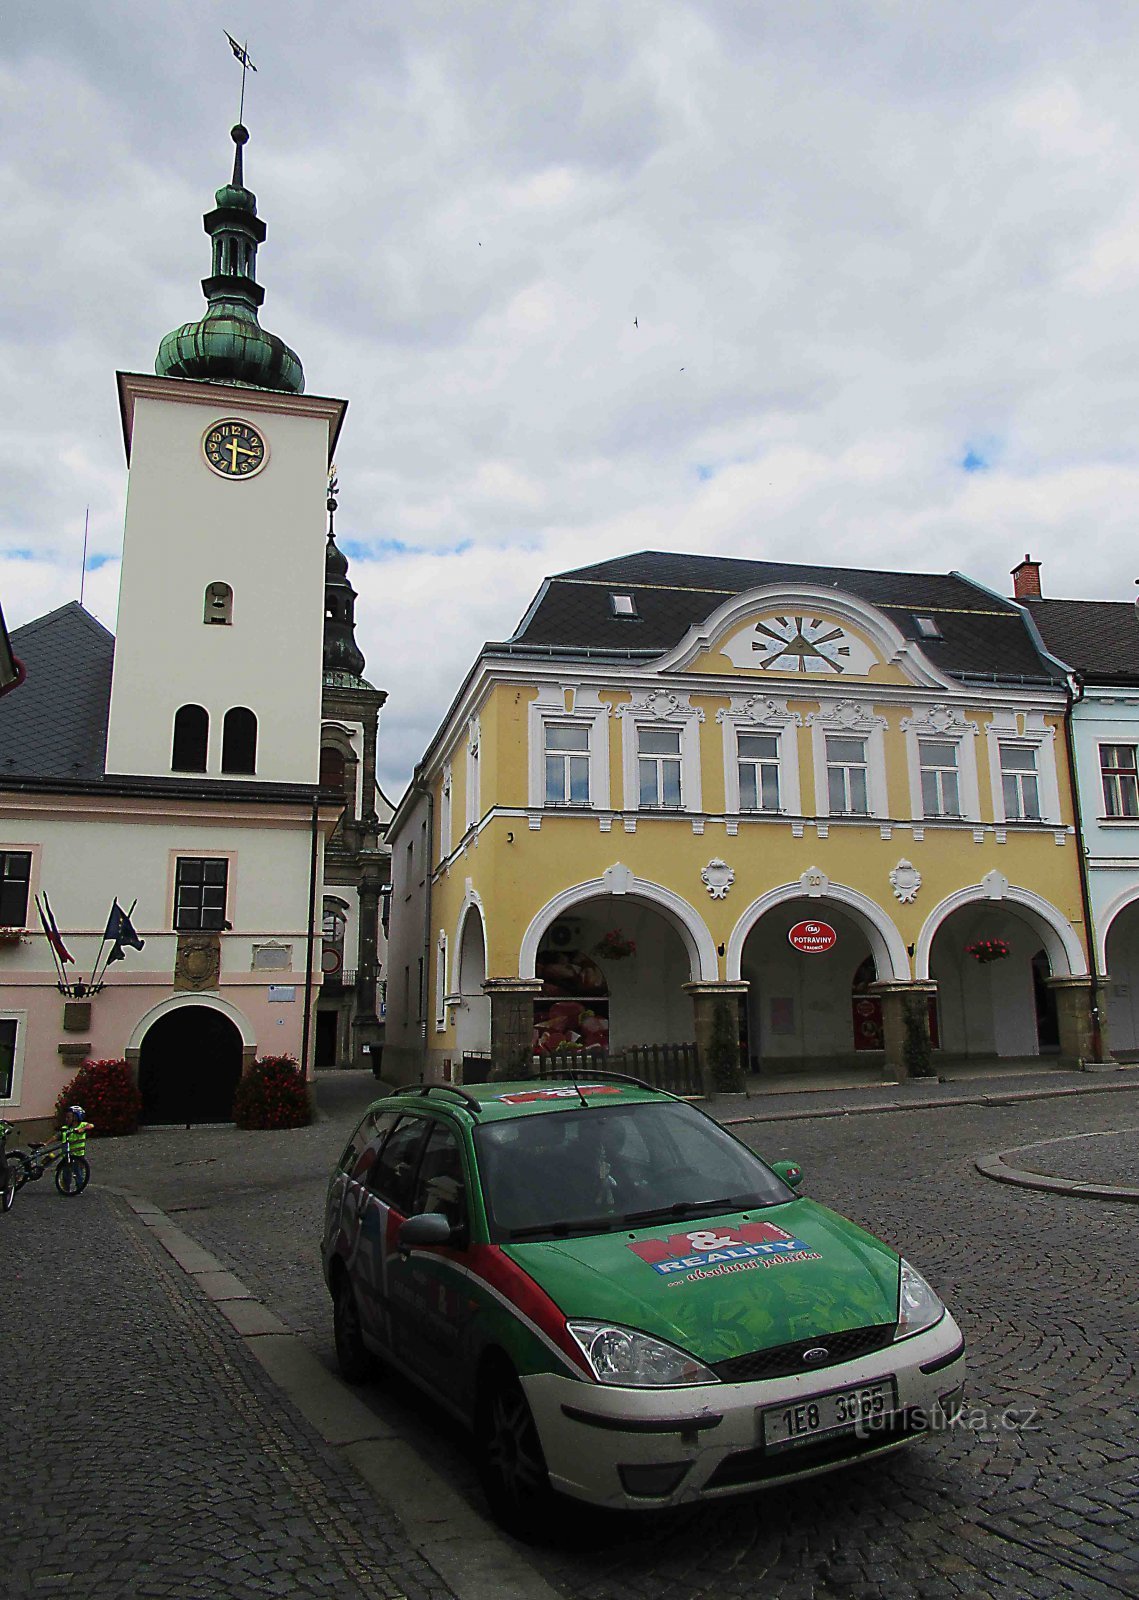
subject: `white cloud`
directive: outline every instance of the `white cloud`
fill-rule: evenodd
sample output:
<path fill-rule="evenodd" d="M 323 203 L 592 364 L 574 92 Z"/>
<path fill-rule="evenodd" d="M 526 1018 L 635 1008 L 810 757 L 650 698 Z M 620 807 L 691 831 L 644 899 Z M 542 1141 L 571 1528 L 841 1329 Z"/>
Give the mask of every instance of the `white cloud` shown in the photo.
<path fill-rule="evenodd" d="M 1139 15 L 1125 4 L 1013 0 L 999 9 L 824 0 L 576 0 L 543 8 L 517 0 L 427 0 L 386 12 L 262 0 L 199 0 L 181 7 L 16 0 L 0 57 L 0 192 L 8 225 L 0 275 L 0 339 L 11 404 L 1 436 L 0 593 L 14 624 L 76 593 L 84 509 L 91 505 L 92 601 L 110 624 L 125 482 L 113 370 L 149 368 L 163 332 L 198 313 L 208 251 L 199 220 L 227 171 L 237 75 L 220 29 L 248 33 L 259 72 L 249 85 L 247 172 L 270 232 L 259 262 L 268 297 L 262 321 L 300 352 L 312 392 L 348 395 L 352 404 L 339 454 L 342 538 L 376 551 L 351 566 L 369 675 L 390 692 L 381 754 L 386 786 L 398 792 L 484 638 L 510 634 L 544 573 L 644 547 L 968 572 L 1000 589 L 1025 548 L 1043 560 L 1046 592 L 1130 597 L 1134 577 L 1130 520 L 1139 465 L 1139 373 L 1131 333 L 1139 258 L 1139 104 L 1135 96 Z M 960 464 L 973 448 L 991 465 L 967 474 Z"/>

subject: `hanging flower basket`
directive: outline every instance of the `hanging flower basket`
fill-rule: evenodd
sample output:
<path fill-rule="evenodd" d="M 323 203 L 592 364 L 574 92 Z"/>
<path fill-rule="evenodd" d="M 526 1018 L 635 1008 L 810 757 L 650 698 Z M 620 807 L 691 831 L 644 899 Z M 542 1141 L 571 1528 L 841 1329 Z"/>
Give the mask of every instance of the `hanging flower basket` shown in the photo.
<path fill-rule="evenodd" d="M 5 926 L 0 928 L 0 948 L 18 945 L 28 936 L 25 929 Z"/>
<path fill-rule="evenodd" d="M 972 958 L 980 964 L 986 964 L 1008 958 L 1011 952 L 1009 944 L 1001 939 L 988 939 L 978 941 L 966 947 L 966 954 Z"/>
<path fill-rule="evenodd" d="M 594 948 L 594 954 L 604 960 L 619 960 L 631 957 L 636 953 L 636 944 L 634 940 L 623 935 L 619 928 L 606 932 Z"/>

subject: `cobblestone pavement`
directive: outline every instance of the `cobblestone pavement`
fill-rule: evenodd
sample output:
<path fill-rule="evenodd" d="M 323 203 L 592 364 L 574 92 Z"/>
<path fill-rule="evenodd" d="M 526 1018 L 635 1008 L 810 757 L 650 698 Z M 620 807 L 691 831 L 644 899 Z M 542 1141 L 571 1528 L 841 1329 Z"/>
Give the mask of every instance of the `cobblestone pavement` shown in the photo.
<path fill-rule="evenodd" d="M 1082 1182 L 1139 1188 L 1139 1127 L 1112 1133 L 1106 1133 L 1054 1142 L 1019 1150 L 1010 1159 L 1011 1164 L 1029 1171 Z"/>
<path fill-rule="evenodd" d="M 451 1592 L 411 1548 L 353 1471 L 322 1443 L 272 1385 L 225 1322 L 117 1200 L 92 1188 L 80 1199 L 62 1200 L 47 1179 L 22 1191 L 12 1212 L 0 1219 L 0 1332 L 5 1468 L 0 1489 L 0 1589 L 6 1600 L 83 1596 L 83 1600 L 197 1600 L 335 1596 L 337 1600 L 444 1600 Z"/>
<path fill-rule="evenodd" d="M 1111 1600 L 1139 1594 L 1139 1325 L 1135 1289 L 1139 1251 L 1133 1206 L 1049 1196 L 992 1183 L 973 1170 L 973 1157 L 1044 1139 L 1139 1124 L 1139 1093 L 1127 1091 L 1057 1099 L 738 1126 L 735 1131 L 770 1159 L 793 1157 L 806 1166 L 806 1192 L 866 1225 L 910 1256 L 946 1296 L 969 1340 L 971 1425 L 883 1460 L 742 1500 L 636 1518 L 612 1517 L 567 1505 L 564 1539 L 527 1554 L 545 1579 L 574 1600 L 702 1600 L 759 1595 L 787 1600 L 947 1600 L 957 1597 Z M 348 1082 L 321 1086 L 331 1118 L 295 1135 L 240 1135 L 231 1130 L 154 1133 L 93 1146 L 96 1174 L 146 1193 L 231 1267 L 331 1365 L 330 1317 L 315 1253 L 324 1182 L 357 1105 L 366 1102 L 371 1087 Z M 408 1386 L 392 1378 L 371 1390 L 371 1404 L 474 1504 L 480 1503 L 461 1434 Z"/>

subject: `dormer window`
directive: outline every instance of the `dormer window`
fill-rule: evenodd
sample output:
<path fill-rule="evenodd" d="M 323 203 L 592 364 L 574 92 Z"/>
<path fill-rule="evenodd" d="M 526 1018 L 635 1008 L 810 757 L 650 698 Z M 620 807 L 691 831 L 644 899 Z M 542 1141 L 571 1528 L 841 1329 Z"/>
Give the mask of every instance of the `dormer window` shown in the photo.
<path fill-rule="evenodd" d="M 925 640 L 941 640 L 944 636 L 938 622 L 930 616 L 924 616 L 914 615 L 913 620 L 919 638 Z"/>
<path fill-rule="evenodd" d="M 220 581 L 209 584 L 205 590 L 203 620 L 205 624 L 232 625 L 233 590 L 229 584 Z"/>
<path fill-rule="evenodd" d="M 612 616 L 619 618 L 638 619 L 639 615 L 634 595 L 626 593 L 614 593 L 610 594 Z"/>

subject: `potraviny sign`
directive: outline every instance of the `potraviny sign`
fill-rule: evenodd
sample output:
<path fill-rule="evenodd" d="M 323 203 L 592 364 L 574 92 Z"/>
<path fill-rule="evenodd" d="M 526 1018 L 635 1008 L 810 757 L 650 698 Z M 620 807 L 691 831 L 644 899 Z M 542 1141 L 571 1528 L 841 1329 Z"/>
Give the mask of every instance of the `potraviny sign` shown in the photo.
<path fill-rule="evenodd" d="M 837 942 L 837 934 L 834 928 L 823 922 L 807 920 L 796 924 L 788 931 L 788 940 L 793 948 L 803 953 L 824 953 L 834 948 Z"/>

